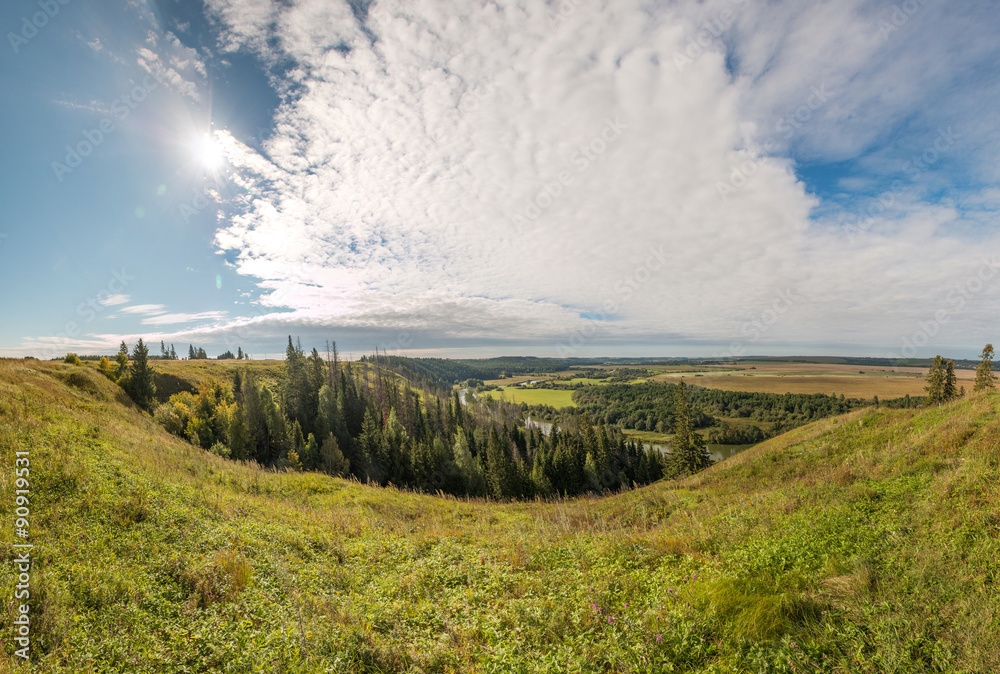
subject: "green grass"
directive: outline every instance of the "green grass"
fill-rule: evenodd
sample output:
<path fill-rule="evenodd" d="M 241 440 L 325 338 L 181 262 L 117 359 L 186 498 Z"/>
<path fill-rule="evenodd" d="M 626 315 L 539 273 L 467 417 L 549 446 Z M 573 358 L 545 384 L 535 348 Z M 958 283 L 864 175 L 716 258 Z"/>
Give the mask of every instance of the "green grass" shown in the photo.
<path fill-rule="evenodd" d="M 862 410 L 793 430 L 680 483 L 662 483 L 614 496 L 545 503 L 497 504 L 402 493 L 313 474 L 283 473 L 227 461 L 173 438 L 123 401 L 116 387 L 91 369 L 62 364 L 0 360 L 0 501 L 8 528 L 13 520 L 13 451 L 29 451 L 31 460 L 31 543 L 35 544 L 31 584 L 32 665 L 23 671 L 216 672 L 276 671 L 407 672 L 990 672 L 1000 668 L 1000 625 L 996 610 L 1000 575 L 1000 396 L 984 394 L 929 410 Z M 0 543 L 0 594 L 10 598 L 14 587 L 12 532 Z M 5 622 L 10 626 L 15 604 L 7 600 Z M 8 659 L 14 649 L 7 631 L 3 648 Z"/>
<path fill-rule="evenodd" d="M 572 391 L 559 389 L 534 389 L 517 386 L 505 387 L 501 390 L 485 392 L 477 395 L 492 397 L 500 397 L 501 393 L 506 400 L 519 404 L 523 402 L 532 405 L 540 404 L 549 405 L 557 409 L 576 406 L 572 399 Z"/>

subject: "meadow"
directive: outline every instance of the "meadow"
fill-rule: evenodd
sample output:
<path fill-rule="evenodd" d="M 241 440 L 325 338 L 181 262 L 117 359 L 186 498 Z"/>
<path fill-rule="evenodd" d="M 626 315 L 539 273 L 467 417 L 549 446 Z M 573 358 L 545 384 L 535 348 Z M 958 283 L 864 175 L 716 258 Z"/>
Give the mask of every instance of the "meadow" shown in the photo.
<path fill-rule="evenodd" d="M 990 393 L 922 410 L 866 409 L 813 423 L 759 445 L 694 477 L 608 496 L 528 503 L 495 503 L 398 492 L 311 473 L 279 472 L 219 458 L 170 435 L 123 399 L 117 387 L 87 366 L 2 360 L 0 364 L 0 442 L 4 448 L 0 501 L 6 522 L 13 522 L 13 451 L 29 452 L 31 460 L 31 665 L 22 671 L 538 672 L 804 672 L 987 672 L 1000 668 L 1000 623 L 997 616 L 1000 531 L 1000 397 Z M 0 592 L 10 598 L 15 585 L 11 536 L 3 537 Z M 9 600 L 3 609 L 9 626 L 17 606 Z M 12 667 L 13 643 L 5 637 L 4 656 Z"/>
<path fill-rule="evenodd" d="M 503 398 L 516 404 L 525 403 L 529 405 L 548 405 L 557 409 L 576 406 L 572 399 L 572 390 L 564 389 L 555 389 L 529 388 L 521 386 L 506 386 L 499 390 L 487 391 L 477 394 L 483 397 Z"/>

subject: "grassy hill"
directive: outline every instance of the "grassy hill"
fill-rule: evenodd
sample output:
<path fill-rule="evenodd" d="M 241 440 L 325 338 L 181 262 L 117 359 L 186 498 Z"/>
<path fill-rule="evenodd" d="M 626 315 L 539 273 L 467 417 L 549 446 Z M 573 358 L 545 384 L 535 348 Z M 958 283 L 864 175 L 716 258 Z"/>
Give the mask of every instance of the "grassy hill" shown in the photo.
<path fill-rule="evenodd" d="M 30 454 L 32 670 L 36 671 L 540 672 L 623 671 L 871 672 L 996 671 L 1000 666 L 1000 622 L 996 611 L 1000 573 L 1000 396 L 977 396 L 930 410 L 863 410 L 796 429 L 683 482 L 658 484 L 606 498 L 549 503 L 489 504 L 379 489 L 315 474 L 278 473 L 218 458 L 167 434 L 91 367 L 0 359 L 0 511 L 8 529 L 0 538 L 0 588 L 8 627 L 15 616 L 14 451 Z M 15 649 L 9 626 L 2 635 L 6 663 Z M 186 364 L 170 364 L 183 380 Z"/>

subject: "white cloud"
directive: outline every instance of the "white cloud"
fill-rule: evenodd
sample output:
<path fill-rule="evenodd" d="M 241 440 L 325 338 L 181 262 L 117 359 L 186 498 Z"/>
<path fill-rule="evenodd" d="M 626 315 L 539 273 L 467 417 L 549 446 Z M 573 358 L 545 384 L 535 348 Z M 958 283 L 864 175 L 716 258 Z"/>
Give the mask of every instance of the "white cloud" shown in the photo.
<path fill-rule="evenodd" d="M 127 307 L 124 307 L 119 311 L 124 314 L 141 314 L 145 315 L 165 313 L 166 307 L 161 304 L 143 304 L 141 305 L 135 305 Z"/>
<path fill-rule="evenodd" d="M 156 315 L 145 318 L 141 321 L 143 325 L 169 325 L 183 323 L 189 323 L 210 320 L 221 320 L 229 313 L 225 311 L 205 311 L 207 312 L 189 313 L 173 313 Z"/>
<path fill-rule="evenodd" d="M 852 242 L 843 232 L 847 211 L 813 219 L 818 202 L 796 178 L 797 160 L 834 161 L 856 157 L 925 105 L 926 86 L 940 91 L 950 73 L 947 52 L 965 37 L 984 34 L 966 13 L 924 8 L 887 40 L 879 31 L 880 8 L 865 1 L 759 4 L 728 0 L 651 7 L 640 0 L 584 1 L 557 22 L 542 1 L 486 6 L 462 0 L 372 5 L 366 34 L 346 4 L 316 0 L 289 6 L 258 0 L 214 0 L 208 4 L 225 27 L 227 49 L 253 48 L 266 57 L 291 59 L 288 79 L 300 88 L 277 112 L 274 134 L 261 155 L 223 133 L 239 184 L 249 190 L 241 211 L 216 235 L 219 248 L 236 253 L 238 272 L 262 279 L 263 306 L 292 308 L 282 321 L 335 326 L 427 330 L 450 338 L 566 341 L 575 331 L 591 332 L 589 339 L 732 341 L 788 288 L 803 299 L 786 318 L 768 326 L 767 339 L 883 345 L 896 340 L 947 298 L 950 286 L 965 278 L 984 250 L 1000 250 L 995 233 L 972 239 L 955 234 L 963 213 L 946 205 L 921 202 L 913 182 L 900 187 L 889 213 L 879 213 Z M 675 63 L 706 20 L 717 19 L 732 11 L 726 30 L 680 69 Z M 980 325 L 1000 294 L 989 287 L 968 304 L 947 329 Z M 927 125 L 957 113 L 936 104 L 925 113 Z M 958 61 L 971 64 L 987 50 L 974 45 Z M 719 184 L 739 183 L 731 195 L 720 197 Z M 609 316 L 595 325 L 586 317 L 603 312 Z"/>
<path fill-rule="evenodd" d="M 111 306 L 115 306 L 126 303 L 130 300 L 130 296 L 126 294 L 111 294 L 101 299 L 98 300 L 100 304 L 106 307 Z"/>

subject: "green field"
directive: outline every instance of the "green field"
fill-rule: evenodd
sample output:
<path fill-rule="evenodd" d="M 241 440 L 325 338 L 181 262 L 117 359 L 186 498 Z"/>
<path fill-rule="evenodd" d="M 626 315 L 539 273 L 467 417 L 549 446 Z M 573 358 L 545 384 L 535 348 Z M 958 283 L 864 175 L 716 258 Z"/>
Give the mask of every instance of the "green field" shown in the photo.
<path fill-rule="evenodd" d="M 610 382 L 610 378 L 597 379 L 593 378 L 579 377 L 575 377 L 565 382 L 568 384 L 575 384 L 580 383 L 586 385 L 597 385 L 606 384 Z"/>
<path fill-rule="evenodd" d="M 564 407 L 576 407 L 572 399 L 572 391 L 559 389 L 534 389 L 517 386 L 511 386 L 495 391 L 489 391 L 477 394 L 486 397 L 502 397 L 507 400 L 519 404 L 523 402 L 529 405 L 549 405 L 557 409 Z"/>
<path fill-rule="evenodd" d="M 922 410 L 866 409 L 801 427 L 680 482 L 663 482 L 609 497 L 506 504 L 403 493 L 309 473 L 277 472 L 219 458 L 168 434 L 90 367 L 0 359 L 0 444 L 4 452 L 0 496 L 8 532 L 3 537 L 0 593 L 10 599 L 16 587 L 13 540 L 34 544 L 30 583 L 31 665 L 17 672 L 191 672 L 990 672 L 1000 670 L 1000 535 L 1000 397 L 993 392 Z M 30 456 L 30 539 L 14 539 L 14 451 Z M 14 670 L 12 629 L 2 641 L 8 670 Z M 3 609 L 8 627 L 19 608 L 9 599 Z"/>

